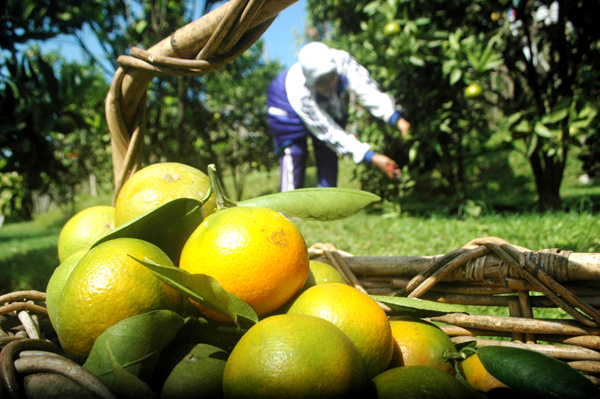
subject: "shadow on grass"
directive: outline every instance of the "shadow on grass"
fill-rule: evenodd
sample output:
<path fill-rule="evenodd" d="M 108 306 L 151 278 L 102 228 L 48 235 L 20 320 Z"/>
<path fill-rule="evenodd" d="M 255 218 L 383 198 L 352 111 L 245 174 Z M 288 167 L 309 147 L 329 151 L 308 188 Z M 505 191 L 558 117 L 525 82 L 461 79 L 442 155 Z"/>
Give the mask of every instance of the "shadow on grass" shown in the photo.
<path fill-rule="evenodd" d="M 54 247 L 32 250 L 25 253 L 21 253 L 10 256 L 0 260 L 0 294 L 22 290 L 32 290 L 45 291 L 48 282 L 55 269 L 59 264 L 56 248 Z"/>
<path fill-rule="evenodd" d="M 44 238 L 53 236 L 57 236 L 60 232 L 60 229 L 53 229 L 44 231 L 36 230 L 26 231 L 12 232 L 8 232 L 3 235 L 0 231 L 0 242 L 18 241 L 23 240 L 39 238 Z"/>

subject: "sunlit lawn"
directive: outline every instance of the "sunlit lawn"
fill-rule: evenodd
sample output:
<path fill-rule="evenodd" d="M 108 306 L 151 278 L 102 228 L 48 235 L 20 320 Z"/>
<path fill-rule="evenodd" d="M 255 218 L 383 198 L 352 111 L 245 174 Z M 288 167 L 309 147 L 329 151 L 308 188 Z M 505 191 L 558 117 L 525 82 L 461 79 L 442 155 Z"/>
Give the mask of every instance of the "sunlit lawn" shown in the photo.
<path fill-rule="evenodd" d="M 571 179 L 571 184 L 565 186 L 570 198 L 578 198 L 583 205 L 575 211 L 544 214 L 531 213 L 507 214 L 490 212 L 478 218 L 461 219 L 430 212 L 427 217 L 409 213 L 398 215 L 393 207 L 388 204 L 366 210 L 346 219 L 332 222 L 295 221 L 305 238 L 308 245 L 330 242 L 338 248 L 359 256 L 417 256 L 441 254 L 455 250 L 475 238 L 489 236 L 500 237 L 511 243 L 535 250 L 554 247 L 580 252 L 600 252 L 600 223 L 596 215 L 586 210 L 588 202 L 600 195 L 600 186 L 579 187 L 575 179 Z M 66 221 L 64 213 L 57 208 L 29 222 L 8 224 L 0 228 L 0 293 L 8 292 L 19 289 L 31 289 L 44 290 L 51 273 L 58 264 L 57 249 L 58 235 L 62 226 Z M 278 171 L 254 173 L 247 178 L 245 198 L 275 192 L 278 186 Z M 358 183 L 352 180 L 353 163 L 344 160 L 341 164 L 340 187 L 358 188 Z M 100 204 L 109 205 L 111 200 L 110 194 L 104 194 L 96 198 L 83 197 L 77 204 L 77 210 Z M 309 168 L 308 184 L 314 184 L 314 168 Z M 577 196 L 578 190 L 587 192 L 582 196 Z"/>

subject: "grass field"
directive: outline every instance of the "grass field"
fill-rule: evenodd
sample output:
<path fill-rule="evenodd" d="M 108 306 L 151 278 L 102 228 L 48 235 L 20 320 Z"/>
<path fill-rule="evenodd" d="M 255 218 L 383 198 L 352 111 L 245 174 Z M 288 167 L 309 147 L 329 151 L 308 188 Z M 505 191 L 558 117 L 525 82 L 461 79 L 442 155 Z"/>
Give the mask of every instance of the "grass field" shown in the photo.
<path fill-rule="evenodd" d="M 571 211 L 545 214 L 529 213 L 502 213 L 488 212 L 477 218 L 448 217 L 441 213 L 431 212 L 424 216 L 419 216 L 408 213 L 397 214 L 389 204 L 371 208 L 349 218 L 333 222 L 312 222 L 299 220 L 295 222 L 305 237 L 307 244 L 330 242 L 340 249 L 362 256 L 420 256 L 446 253 L 458 248 L 474 238 L 489 236 L 498 236 L 511 243 L 532 249 L 555 248 L 567 249 L 577 252 L 600 252 L 600 222 L 597 215 L 589 210 L 595 207 L 592 199 L 600 196 L 600 186 L 579 186 L 576 177 L 565 180 L 564 189 L 567 197 L 576 204 L 578 200 L 583 206 L 571 206 Z M 0 228 L 0 294 L 22 289 L 45 290 L 46 284 L 54 269 L 58 266 L 57 247 L 59 231 L 66 221 L 65 215 L 58 209 L 54 209 L 30 222 L 8 224 Z M 248 176 L 246 198 L 273 192 L 277 190 L 279 174 L 262 172 Z M 107 193 L 95 198 L 83 196 L 77 203 L 76 209 L 80 210 L 93 205 L 110 205 L 111 195 Z M 358 183 L 351 180 L 352 165 L 344 160 L 340 180 L 340 187 L 358 188 Z M 309 171 L 308 184 L 314 179 L 314 169 Z"/>

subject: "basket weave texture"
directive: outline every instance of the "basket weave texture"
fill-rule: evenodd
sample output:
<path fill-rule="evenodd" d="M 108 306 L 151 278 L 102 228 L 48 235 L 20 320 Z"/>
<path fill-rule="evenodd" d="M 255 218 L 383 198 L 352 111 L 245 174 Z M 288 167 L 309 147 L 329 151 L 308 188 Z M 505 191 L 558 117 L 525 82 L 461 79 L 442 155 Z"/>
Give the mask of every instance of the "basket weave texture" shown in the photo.
<path fill-rule="evenodd" d="M 507 307 L 509 317 L 457 313 L 426 319 L 438 323 L 455 344 L 476 340 L 477 347 L 493 345 L 518 347 L 537 351 L 566 362 L 577 370 L 585 373 L 596 385 L 600 382 L 595 376 L 600 374 L 600 314 L 596 308 L 600 306 L 598 296 L 600 292 L 600 255 L 550 249 L 535 251 L 512 245 L 497 237 L 474 239 L 463 247 L 444 255 L 420 257 L 360 257 L 338 250 L 331 244 L 316 244 L 310 248 L 311 258 L 329 263 L 338 269 L 350 284 L 367 293 L 375 295 L 402 296 L 453 304 Z M 566 319 L 538 319 L 533 317 L 533 308 L 558 308 L 564 310 Z M 389 309 L 388 314 L 393 318 L 395 312 Z"/>
<path fill-rule="evenodd" d="M 204 75 L 219 68 L 239 56 L 259 39 L 280 12 L 298 0 L 230 0 L 218 8 L 195 21 L 175 31 L 171 35 L 147 50 L 132 47 L 127 55 L 118 56 L 117 61 L 120 66 L 115 73 L 106 101 L 105 110 L 108 126 L 110 131 L 115 189 L 113 197 L 113 206 L 124 182 L 137 170 L 142 150 L 145 131 L 146 107 L 146 93 L 148 84 L 159 74 L 176 75 Z"/>

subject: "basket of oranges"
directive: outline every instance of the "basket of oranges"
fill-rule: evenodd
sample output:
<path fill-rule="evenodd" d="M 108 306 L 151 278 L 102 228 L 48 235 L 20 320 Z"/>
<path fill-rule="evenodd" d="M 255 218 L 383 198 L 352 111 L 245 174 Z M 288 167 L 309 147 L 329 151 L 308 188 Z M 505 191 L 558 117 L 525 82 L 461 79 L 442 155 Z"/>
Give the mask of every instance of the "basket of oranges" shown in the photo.
<path fill-rule="evenodd" d="M 325 243 L 308 247 L 292 218 L 327 221 L 348 217 L 380 199 L 365 191 L 333 188 L 302 189 L 234 202 L 225 196 L 212 164 L 207 173 L 175 162 L 149 165 L 133 174 L 123 185 L 114 207 L 94 207 L 81 211 L 65 224 L 59 237 L 58 251 L 61 262 L 48 282 L 46 292 L 19 292 L 1 296 L 0 369 L 3 396 L 14 397 L 184 398 L 193 395 L 230 398 L 257 397 L 418 397 L 492 397 L 509 394 L 529 396 L 593 397 L 599 393 L 594 376 L 597 365 L 595 311 L 590 294 L 594 286 L 563 281 L 592 272 L 596 258 L 591 254 L 562 253 L 556 250 L 535 252 L 509 244 L 498 238 L 477 239 L 449 254 L 411 258 L 374 258 L 354 256 Z M 539 304 L 559 307 L 572 316 L 571 320 L 536 320 L 526 314 Z M 471 314 L 463 305 L 507 306 L 511 317 Z"/>
<path fill-rule="evenodd" d="M 1 397 L 22 398 L 286 398 L 399 398 L 481 398 L 507 394 L 528 397 L 598 397 L 598 315 L 595 305 L 596 287 L 588 282 L 598 258 L 555 250 L 531 251 L 494 238 L 477 239 L 450 254 L 412 258 L 373 258 L 353 256 L 325 243 L 308 247 L 292 218 L 327 221 L 348 217 L 381 199 L 364 191 L 333 188 L 302 189 L 234 202 L 225 195 L 212 164 L 205 172 L 180 163 L 160 163 L 137 170 L 144 132 L 146 86 L 156 74 L 197 75 L 212 71 L 238 56 L 261 36 L 278 12 L 294 2 L 231 0 L 206 16 L 176 32 L 147 51 L 132 47 L 129 56 L 122 56 L 105 104 L 112 140 L 115 189 L 112 206 L 89 207 L 69 220 L 60 233 L 58 248 L 60 262 L 43 293 L 29 290 L 0 296 L 0 365 Z M 559 306 L 572 320 L 534 320 L 532 306 Z M 507 306 L 510 318 L 470 314 L 462 305 Z"/>

